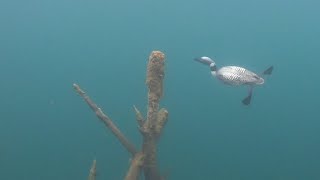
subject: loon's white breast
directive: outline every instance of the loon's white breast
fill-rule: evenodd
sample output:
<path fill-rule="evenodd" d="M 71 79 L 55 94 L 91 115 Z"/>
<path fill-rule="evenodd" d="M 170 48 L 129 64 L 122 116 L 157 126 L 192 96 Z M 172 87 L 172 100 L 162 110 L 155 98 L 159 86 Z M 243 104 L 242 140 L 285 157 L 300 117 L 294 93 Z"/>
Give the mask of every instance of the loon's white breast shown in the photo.
<path fill-rule="evenodd" d="M 220 80 L 226 84 L 233 85 L 259 85 L 264 83 L 264 79 L 260 77 L 256 74 L 244 68 L 236 66 L 224 66 L 226 67 L 222 67 L 216 71 L 212 71 L 212 74 L 218 78 Z"/>

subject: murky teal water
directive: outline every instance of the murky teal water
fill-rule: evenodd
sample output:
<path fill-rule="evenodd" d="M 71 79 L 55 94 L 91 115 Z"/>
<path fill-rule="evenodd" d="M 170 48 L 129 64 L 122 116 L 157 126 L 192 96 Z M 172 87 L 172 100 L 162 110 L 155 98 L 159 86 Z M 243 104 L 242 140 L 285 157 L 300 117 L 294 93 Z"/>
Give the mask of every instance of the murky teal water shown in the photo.
<path fill-rule="evenodd" d="M 114 121 L 135 144 L 140 145 L 140 137 L 134 117 L 132 106 L 136 104 L 145 114 L 147 105 L 145 79 L 147 58 L 152 50 L 162 50 L 166 55 L 165 95 L 161 104 L 170 111 L 170 118 L 159 145 L 160 169 L 169 175 L 169 179 L 269 180 L 300 179 L 316 180 L 320 178 L 320 150 L 319 93 L 320 89 L 318 70 L 320 57 L 319 44 L 319 2 L 308 0 L 259 1 L 245 0 L 211 1 L 207 0 L 195 1 L 132 1 L 98 0 L 94 1 L 76 0 L 0 0 L 0 7 L 0 156 L 0 179 L 21 180 L 57 180 L 86 179 L 93 159 L 97 158 L 99 179 L 123 179 L 129 164 L 129 155 L 72 89 L 72 83 L 77 82 Z M 193 61 L 194 57 L 204 55 L 214 58 L 218 66 L 230 65 L 240 65 L 259 73 L 272 64 L 275 68 L 273 75 L 267 78 L 264 86 L 255 89 L 252 104 L 248 107 L 242 106 L 241 101 L 248 89 L 224 86 L 211 76 L 209 69 Z"/>

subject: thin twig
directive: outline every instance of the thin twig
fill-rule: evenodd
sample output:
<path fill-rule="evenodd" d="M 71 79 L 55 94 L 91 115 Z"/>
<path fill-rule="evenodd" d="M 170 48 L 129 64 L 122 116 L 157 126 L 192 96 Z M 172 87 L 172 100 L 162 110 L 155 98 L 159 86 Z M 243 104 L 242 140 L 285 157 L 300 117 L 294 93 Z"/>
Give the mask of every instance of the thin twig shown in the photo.
<path fill-rule="evenodd" d="M 139 127 L 142 127 L 145 121 L 145 120 L 142 115 L 140 111 L 135 107 L 137 106 L 133 106 L 134 110 L 135 110 L 136 118 L 137 121 L 139 125 Z"/>

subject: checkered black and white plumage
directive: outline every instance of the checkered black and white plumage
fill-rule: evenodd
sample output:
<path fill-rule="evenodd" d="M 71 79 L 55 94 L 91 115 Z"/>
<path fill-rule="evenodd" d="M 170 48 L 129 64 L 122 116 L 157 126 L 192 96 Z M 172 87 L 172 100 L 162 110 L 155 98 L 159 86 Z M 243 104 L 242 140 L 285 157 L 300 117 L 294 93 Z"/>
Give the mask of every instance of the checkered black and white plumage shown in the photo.
<path fill-rule="evenodd" d="M 216 76 L 219 80 L 226 84 L 235 86 L 244 85 L 260 85 L 264 83 L 264 79 L 260 77 L 256 74 L 244 68 L 236 66 L 225 66 L 220 68 L 215 71 L 211 71 L 212 75 Z"/>

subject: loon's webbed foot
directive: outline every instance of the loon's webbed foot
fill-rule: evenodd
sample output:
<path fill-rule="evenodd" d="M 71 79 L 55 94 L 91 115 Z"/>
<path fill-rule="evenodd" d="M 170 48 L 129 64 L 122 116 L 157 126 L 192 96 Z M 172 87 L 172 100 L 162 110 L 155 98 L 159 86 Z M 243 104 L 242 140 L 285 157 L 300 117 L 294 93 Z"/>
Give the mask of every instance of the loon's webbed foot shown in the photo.
<path fill-rule="evenodd" d="M 242 103 L 245 105 L 249 105 L 251 102 L 252 97 L 253 87 L 250 87 L 249 90 L 248 96 L 242 100 Z"/>

